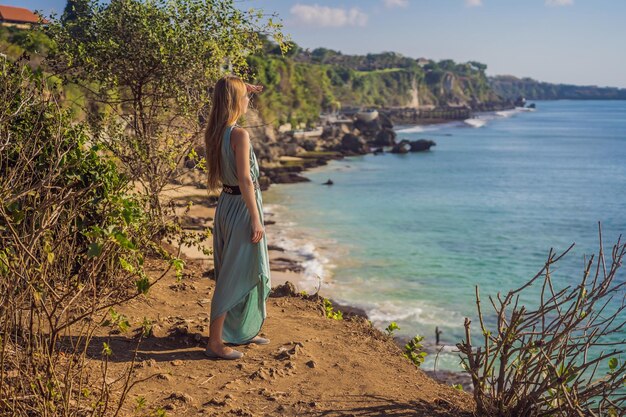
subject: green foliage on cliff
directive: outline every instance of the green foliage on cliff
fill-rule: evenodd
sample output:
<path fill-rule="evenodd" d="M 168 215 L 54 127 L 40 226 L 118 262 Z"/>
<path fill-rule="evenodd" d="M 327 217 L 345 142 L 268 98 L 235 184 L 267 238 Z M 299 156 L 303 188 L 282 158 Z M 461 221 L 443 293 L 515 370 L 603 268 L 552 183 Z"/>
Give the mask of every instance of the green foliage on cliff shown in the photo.
<path fill-rule="evenodd" d="M 331 111 L 347 107 L 403 107 L 419 105 L 445 106 L 450 105 L 472 105 L 476 103 L 501 100 L 490 88 L 485 72 L 486 65 L 474 61 L 458 64 L 451 60 L 436 62 L 431 61 L 421 67 L 417 60 L 391 52 L 362 55 L 344 55 L 339 52 L 324 48 L 306 51 L 294 44 L 287 54 L 281 55 L 275 47 L 267 43 L 263 53 L 250 57 L 249 61 L 254 81 L 265 86 L 265 91 L 257 100 L 258 107 L 265 120 L 277 124 L 288 122 L 295 126 L 301 123 L 311 124 L 317 119 L 320 112 Z"/>
<path fill-rule="evenodd" d="M 284 54 L 279 46 L 265 39 L 263 50 L 247 59 L 252 81 L 265 85 L 265 91 L 255 101 L 264 119 L 276 125 L 290 121 L 294 126 L 315 123 L 321 111 L 331 111 L 348 107 L 402 107 L 420 105 L 444 106 L 449 105 L 472 105 L 478 102 L 499 101 L 489 86 L 485 74 L 486 65 L 477 62 L 457 63 L 451 60 L 433 61 L 412 59 L 393 52 L 362 55 L 348 55 L 326 48 L 317 48 L 312 51 L 304 50 L 295 44 Z M 40 31 L 17 31 L 10 37 L 0 31 L 0 40 L 9 46 L 11 58 L 16 58 L 26 50 L 38 53 L 43 58 L 49 51 L 54 52 L 53 43 Z M 78 20 L 91 21 L 87 6 L 96 0 L 72 0 L 60 20 L 68 27 L 69 39 L 85 38 L 84 25 L 77 25 Z M 80 89 L 71 82 L 62 87 L 65 92 L 66 103 L 72 103 L 78 117 L 83 118 L 87 102 Z M 135 76 L 123 66 L 125 75 L 131 78 Z"/>
<path fill-rule="evenodd" d="M 163 188 L 180 174 L 180 165 L 201 136 L 212 86 L 227 71 L 243 73 L 247 65 L 246 57 L 263 46 L 259 33 L 271 34 L 278 43 L 282 38 L 279 25 L 262 18 L 262 12 L 251 9 L 245 12 L 236 7 L 234 0 L 118 0 L 108 3 L 98 0 L 82 0 L 80 13 L 69 14 L 67 10 L 60 20 L 52 19 L 45 32 L 57 45 L 48 55 L 45 63 L 48 70 L 59 75 L 63 82 L 77 84 L 83 88 L 91 105 L 86 112 L 96 140 L 115 156 L 131 179 L 141 183 L 155 218 L 161 218 L 164 209 L 158 196 Z M 68 9 L 76 13 L 77 7 Z"/>
<path fill-rule="evenodd" d="M 512 76 L 496 76 L 489 79 L 490 84 L 494 91 L 506 98 L 514 99 L 520 96 L 533 100 L 575 99 L 613 99 L 622 100 L 626 99 L 626 89 L 622 89 L 609 87 L 585 86 L 580 86 L 564 84 L 553 84 L 545 82 L 541 82 L 530 78 L 519 78 Z"/>
<path fill-rule="evenodd" d="M 0 51 L 13 61 L 25 52 L 37 56 L 44 56 L 52 48 L 53 44 L 51 40 L 46 35 L 39 31 L 34 31 L 21 29 L 14 27 L 10 27 L 0 26 Z"/>
<path fill-rule="evenodd" d="M 0 53 L 4 54 L 8 60 L 14 62 L 19 59 L 27 57 L 30 66 L 34 68 L 38 71 L 42 70 L 47 74 L 45 70 L 45 57 L 55 48 L 54 43 L 42 30 L 27 30 L 14 27 L 8 27 L 0 26 Z M 55 86 L 62 91 L 61 99 L 64 105 L 74 110 L 74 115 L 82 120 L 82 110 L 86 104 L 84 94 L 78 86 L 74 84 L 68 84 L 62 85 L 60 78 L 53 76 L 48 76 L 47 79 L 49 86 Z"/>
<path fill-rule="evenodd" d="M 304 123 L 317 119 L 321 108 L 333 106 L 336 101 L 331 86 L 330 80 L 322 66 L 313 66 L 296 62 L 286 57 L 275 56 L 267 57 L 256 55 L 248 59 L 250 66 L 256 75 L 255 82 L 261 84 L 265 87 L 264 91 L 254 103 L 258 105 L 260 111 L 266 121 L 278 124 L 289 122 L 293 124 Z"/>

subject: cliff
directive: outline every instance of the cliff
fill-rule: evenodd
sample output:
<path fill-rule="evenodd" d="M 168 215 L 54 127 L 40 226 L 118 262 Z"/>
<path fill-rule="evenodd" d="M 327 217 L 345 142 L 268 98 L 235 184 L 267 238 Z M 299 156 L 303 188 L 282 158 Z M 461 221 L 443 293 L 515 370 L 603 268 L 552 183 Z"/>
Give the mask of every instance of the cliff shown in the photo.
<path fill-rule="evenodd" d="M 268 46 L 263 54 L 250 57 L 249 62 L 255 82 L 265 86 L 265 90 L 256 103 L 263 119 L 275 125 L 290 123 L 294 126 L 301 124 L 313 124 L 321 112 L 329 112 L 349 107 L 405 108 L 424 109 L 464 107 L 474 109 L 488 107 L 510 105 L 509 101 L 501 98 L 490 87 L 485 73 L 486 65 L 475 62 L 459 63 L 449 60 L 423 62 L 394 53 L 370 54 L 361 56 L 345 55 L 335 51 L 319 48 L 309 52 L 294 46 L 295 50 L 284 56 Z"/>

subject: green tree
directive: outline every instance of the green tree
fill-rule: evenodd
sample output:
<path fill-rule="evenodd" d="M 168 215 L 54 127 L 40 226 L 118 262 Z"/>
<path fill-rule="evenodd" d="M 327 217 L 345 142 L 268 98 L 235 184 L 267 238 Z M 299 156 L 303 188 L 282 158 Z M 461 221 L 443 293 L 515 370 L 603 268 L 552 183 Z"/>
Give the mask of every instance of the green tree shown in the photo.
<path fill-rule="evenodd" d="M 89 0 L 68 0 L 62 16 L 61 21 L 66 24 L 70 22 L 74 22 L 81 17 L 88 17 L 90 11 Z"/>
<path fill-rule="evenodd" d="M 444 59 L 446 60 L 440 60 L 438 63 L 439 68 L 446 71 L 455 71 L 456 69 L 456 64 L 453 60 L 449 59 Z"/>
<path fill-rule="evenodd" d="M 468 64 L 470 65 L 478 71 L 481 72 L 485 72 L 487 68 L 487 65 L 476 61 L 469 61 Z"/>
<path fill-rule="evenodd" d="M 83 86 L 94 103 L 90 117 L 96 140 L 102 142 L 120 161 L 131 178 L 139 182 L 147 196 L 152 214 L 160 217 L 163 212 L 158 196 L 163 187 L 179 174 L 181 163 L 201 134 L 211 86 L 225 71 L 244 75 L 247 67 L 246 56 L 263 46 L 260 34 L 271 35 L 281 46 L 283 41 L 279 23 L 257 10 L 243 11 L 234 6 L 234 0 L 113 0 L 108 4 L 95 0 L 84 0 L 79 3 L 87 8 L 67 19 L 54 21 L 46 29 L 58 47 L 48 58 L 50 67 L 67 81 Z"/>

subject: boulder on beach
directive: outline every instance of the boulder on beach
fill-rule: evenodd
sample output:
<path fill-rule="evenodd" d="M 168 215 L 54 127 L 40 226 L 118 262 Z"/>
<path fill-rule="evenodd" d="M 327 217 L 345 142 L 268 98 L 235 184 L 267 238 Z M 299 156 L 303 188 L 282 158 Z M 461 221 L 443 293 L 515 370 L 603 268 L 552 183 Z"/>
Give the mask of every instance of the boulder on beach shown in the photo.
<path fill-rule="evenodd" d="M 382 129 L 393 129 L 393 124 L 390 118 L 387 114 L 383 113 L 379 113 L 379 121 Z"/>
<path fill-rule="evenodd" d="M 356 129 L 363 135 L 369 138 L 373 138 L 381 129 L 381 125 L 380 120 L 377 118 L 369 122 L 358 119 L 354 121 L 353 126 Z"/>
<path fill-rule="evenodd" d="M 287 143 L 283 145 L 283 147 L 284 155 L 293 156 L 306 151 L 306 149 L 301 146 L 297 142 L 293 142 L 291 143 Z"/>
<path fill-rule="evenodd" d="M 405 140 L 404 140 L 399 143 L 395 145 L 394 146 L 391 150 L 391 153 L 402 154 L 407 153 L 409 152 L 411 148 L 409 142 Z"/>
<path fill-rule="evenodd" d="M 375 139 L 371 143 L 372 145 L 377 146 L 394 146 L 395 142 L 396 134 L 392 129 L 381 129 L 376 135 Z"/>
<path fill-rule="evenodd" d="M 345 134 L 342 138 L 341 142 L 338 150 L 345 152 L 349 152 L 359 154 L 363 154 L 369 152 L 369 147 L 364 139 L 360 137 L 356 136 L 352 134 Z"/>
<path fill-rule="evenodd" d="M 391 153 L 397 153 L 420 152 L 429 150 L 432 146 L 436 146 L 436 144 L 433 140 L 421 139 L 415 141 L 411 141 L 404 139 L 397 144 L 392 148 Z"/>
<path fill-rule="evenodd" d="M 306 150 L 307 151 L 315 151 L 315 150 L 317 146 L 317 141 L 314 139 L 304 139 L 301 144 L 302 148 Z"/>
<path fill-rule="evenodd" d="M 263 175 L 268 177 L 271 183 L 291 183 L 311 181 L 309 179 L 298 174 L 300 172 L 304 169 L 302 166 L 282 166 L 280 167 L 263 167 Z"/>
<path fill-rule="evenodd" d="M 308 182 L 311 180 L 298 174 L 293 172 L 287 172 L 285 173 L 280 173 L 271 179 L 275 183 L 289 183 Z"/>
<path fill-rule="evenodd" d="M 425 151 L 429 150 L 432 146 L 436 146 L 436 143 L 434 141 L 425 139 L 420 139 L 415 141 L 409 142 L 410 144 L 410 151 L 413 152 L 418 152 Z"/>

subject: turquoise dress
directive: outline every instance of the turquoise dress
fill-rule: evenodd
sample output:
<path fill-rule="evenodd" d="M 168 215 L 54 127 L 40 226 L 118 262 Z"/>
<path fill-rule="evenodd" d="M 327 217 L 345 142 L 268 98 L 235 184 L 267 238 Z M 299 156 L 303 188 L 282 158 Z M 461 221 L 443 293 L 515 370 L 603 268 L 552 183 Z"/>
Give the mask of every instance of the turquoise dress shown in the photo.
<path fill-rule="evenodd" d="M 219 197 L 215 214 L 213 233 L 213 250 L 216 284 L 211 306 L 211 322 L 226 312 L 222 338 L 226 343 L 242 344 L 257 335 L 266 317 L 266 303 L 271 287 L 269 260 L 266 235 L 257 243 L 251 243 L 251 217 L 242 195 L 236 195 L 222 192 Z M 238 185 L 235 155 L 230 142 L 231 132 L 236 125 L 225 128 L 221 151 L 221 167 L 222 183 L 226 185 Z M 250 172 L 253 182 L 259 179 L 259 167 L 255 153 L 250 145 Z M 262 225 L 264 224 L 261 191 L 256 189 L 254 194 Z"/>

